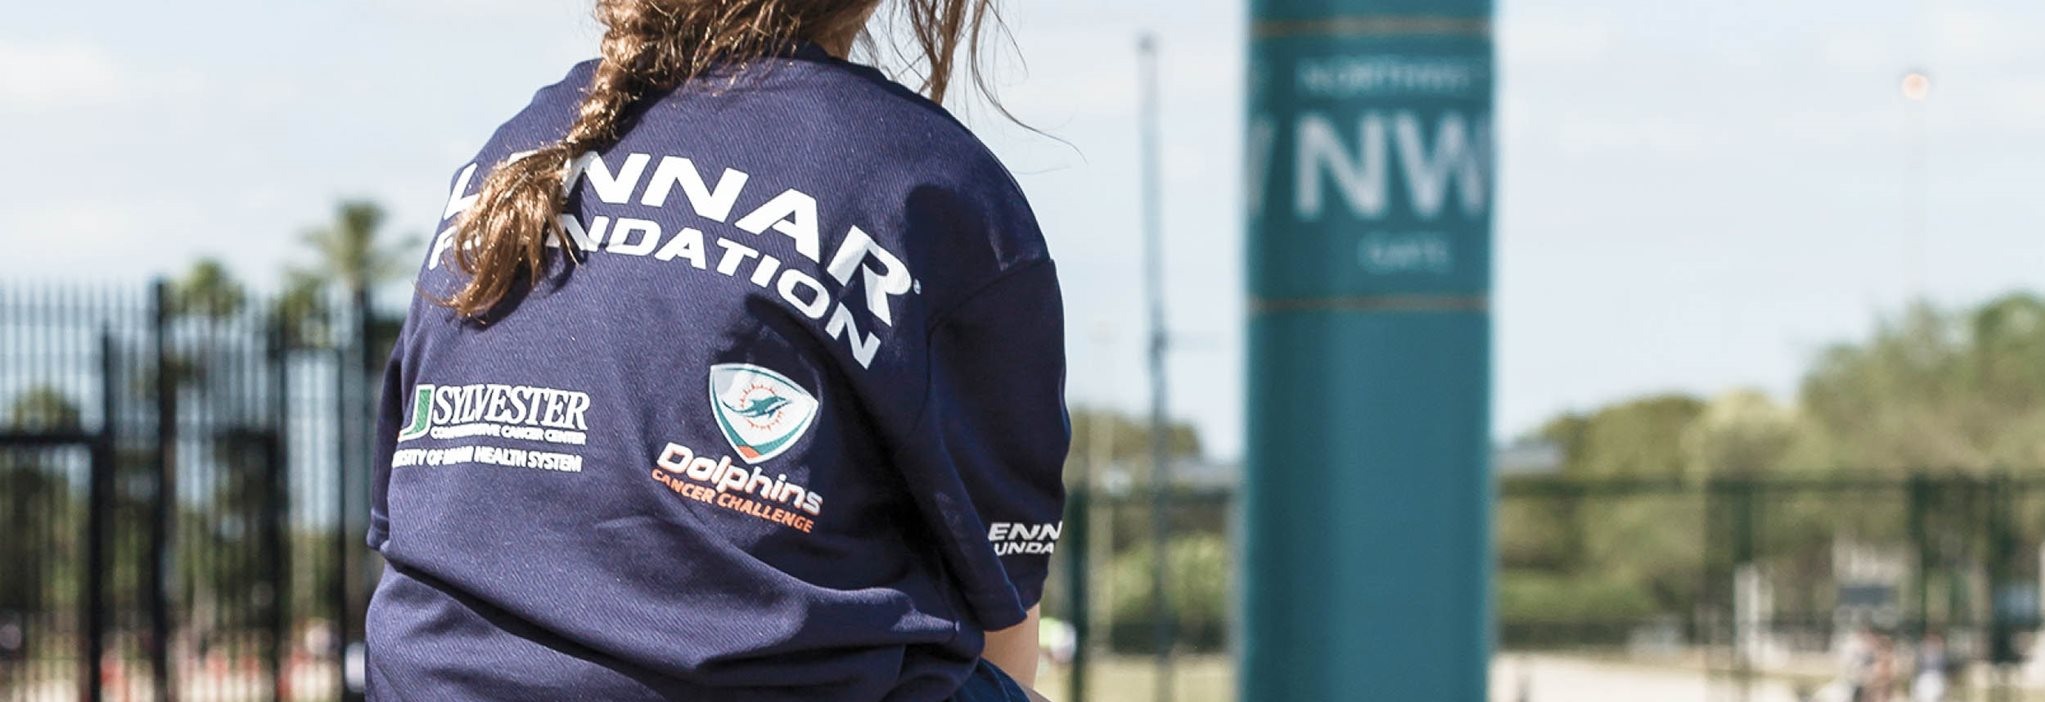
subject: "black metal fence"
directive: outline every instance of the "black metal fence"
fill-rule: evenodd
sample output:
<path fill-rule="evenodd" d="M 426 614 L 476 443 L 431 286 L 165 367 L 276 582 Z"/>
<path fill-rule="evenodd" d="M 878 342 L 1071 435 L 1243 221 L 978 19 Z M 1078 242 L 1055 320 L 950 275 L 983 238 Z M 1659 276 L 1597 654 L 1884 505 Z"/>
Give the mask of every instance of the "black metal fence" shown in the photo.
<path fill-rule="evenodd" d="M 1043 606 L 1044 615 L 1070 626 L 1070 650 L 1054 645 L 1050 651 L 1061 685 L 1054 691 L 1062 700 L 1133 699 L 1124 679 L 1107 679 L 1095 674 L 1103 658 L 1148 661 L 1143 676 L 1153 681 L 1179 680 L 1178 661 L 1225 657 L 1233 646 L 1234 547 L 1238 516 L 1235 491 L 1229 486 L 1182 486 L 1166 493 L 1166 581 L 1161 589 L 1155 586 L 1153 539 L 1155 494 L 1150 488 L 1092 489 L 1076 486 L 1068 490 L 1064 529 L 1056 551 Z M 1160 589 L 1166 594 L 1165 625 L 1160 628 L 1152 600 Z"/>
<path fill-rule="evenodd" d="M 364 314 L 367 300 L 262 299 L 237 290 L 160 284 L 140 289 L 0 286 L 0 620 L 0 700 L 333 700 L 355 698 L 350 647 L 362 639 L 362 613 L 377 565 L 363 544 L 373 392 L 396 323 Z M 1150 496 L 1142 490 L 1075 492 L 1045 612 L 1065 616 L 1075 629 L 1074 668 L 1085 671 L 1089 654 L 1150 655 L 1162 630 L 1175 653 L 1215 656 L 1226 652 L 1232 493 L 1224 488 L 1180 489 L 1172 498 L 1170 568 L 1181 574 L 1169 590 L 1171 626 L 1160 630 L 1151 607 Z"/>
<path fill-rule="evenodd" d="M 251 298 L 237 290 L 177 289 L 161 284 L 145 289 L 0 288 L 0 541 L 0 700 L 275 699 L 320 700 L 343 698 L 347 641 L 359 641 L 366 559 L 359 537 L 369 384 L 364 382 L 371 334 L 360 304 L 282 303 Z"/>
<path fill-rule="evenodd" d="M 1705 482 L 1520 478 L 1502 481 L 1498 515 L 1500 640 L 1502 650 L 1627 658 L 1707 675 L 1715 699 L 1742 700 L 1763 687 L 1813 694 L 1825 688 L 1882 687 L 1896 691 L 1885 699 L 1905 699 L 1917 675 L 1936 665 L 1950 686 L 1945 700 L 2015 700 L 2021 670 L 2040 654 L 2041 548 L 2045 548 L 2045 473 L 1865 475 L 1831 473 L 1807 477 L 1709 480 Z"/>
<path fill-rule="evenodd" d="M 373 559 L 363 546 L 370 408 L 390 324 L 363 313 L 366 300 L 262 300 L 229 291 L 158 286 L 141 290 L 0 287 L 0 700 L 348 699 L 350 642 L 359 642 Z M 2045 548 L 2045 472 L 1905 477 L 1827 476 L 1698 482 L 1519 478 L 1502 481 L 1498 512 L 1500 649 L 1656 657 L 1709 677 L 1728 700 L 1771 682 L 1813 689 L 1841 677 L 1842 649 L 1857 645 L 1894 658 L 1891 676 L 1908 676 L 1926 641 L 1941 640 L 1957 684 L 1951 699 L 1998 699 L 2032 657 L 2040 628 L 2041 548 Z M 1085 685 L 1088 652 L 1140 655 L 1154 650 L 1159 630 L 1150 614 L 1148 494 L 1075 491 L 1046 612 L 1060 614 L 1078 630 L 1073 684 Z M 1172 501 L 1168 646 L 1181 654 L 1227 651 L 1233 495 L 1216 488 L 1182 491 Z"/>

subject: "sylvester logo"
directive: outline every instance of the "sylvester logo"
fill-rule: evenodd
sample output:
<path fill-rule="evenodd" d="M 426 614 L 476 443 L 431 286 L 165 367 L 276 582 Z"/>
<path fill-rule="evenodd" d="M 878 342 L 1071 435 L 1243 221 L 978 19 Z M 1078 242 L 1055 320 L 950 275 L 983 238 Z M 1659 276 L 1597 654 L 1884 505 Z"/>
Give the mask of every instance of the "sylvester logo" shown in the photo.
<path fill-rule="evenodd" d="M 709 391 L 713 412 L 723 434 L 738 455 L 749 464 L 757 464 L 778 456 L 796 443 L 813 422 L 820 406 L 815 397 L 787 377 L 768 369 L 750 364 L 734 363 L 711 366 L 709 376 Z"/>

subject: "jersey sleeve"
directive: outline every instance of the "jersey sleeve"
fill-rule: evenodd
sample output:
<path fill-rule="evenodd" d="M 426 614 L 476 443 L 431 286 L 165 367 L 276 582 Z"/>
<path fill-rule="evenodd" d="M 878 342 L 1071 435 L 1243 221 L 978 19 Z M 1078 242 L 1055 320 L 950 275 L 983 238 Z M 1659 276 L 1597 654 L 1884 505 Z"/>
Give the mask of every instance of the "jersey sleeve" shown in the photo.
<path fill-rule="evenodd" d="M 1065 365 L 1062 305 L 1053 264 L 1047 259 L 1017 266 L 935 320 L 931 329 L 929 384 L 922 411 L 899 460 L 931 533 L 976 622 L 989 631 L 1016 625 L 1041 596 L 1051 554 L 1062 527 L 1064 495 L 1062 469 L 1070 443 L 1070 429 L 1063 396 Z"/>

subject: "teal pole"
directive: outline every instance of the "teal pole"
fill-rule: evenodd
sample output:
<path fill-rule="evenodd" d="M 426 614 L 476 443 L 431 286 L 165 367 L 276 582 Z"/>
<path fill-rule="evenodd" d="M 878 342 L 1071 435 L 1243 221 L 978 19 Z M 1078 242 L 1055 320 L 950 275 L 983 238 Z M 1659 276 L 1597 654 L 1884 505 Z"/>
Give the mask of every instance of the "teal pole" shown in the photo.
<path fill-rule="evenodd" d="M 1248 140 L 1248 393 L 1240 698 L 1244 700 L 1413 700 L 1479 702 L 1485 701 L 1492 628 L 1489 443 L 1493 57 L 1490 0 L 1252 0 Z"/>

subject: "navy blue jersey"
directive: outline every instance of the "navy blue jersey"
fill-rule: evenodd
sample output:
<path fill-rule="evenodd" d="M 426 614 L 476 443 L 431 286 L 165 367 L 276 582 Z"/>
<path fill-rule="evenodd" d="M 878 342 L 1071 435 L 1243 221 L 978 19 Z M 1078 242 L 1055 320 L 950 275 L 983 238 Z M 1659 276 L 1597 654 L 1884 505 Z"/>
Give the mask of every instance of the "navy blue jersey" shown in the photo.
<path fill-rule="evenodd" d="M 385 380 L 369 541 L 389 563 L 368 611 L 370 684 L 377 699 L 945 700 L 973 669 L 987 631 L 1017 624 L 1039 597 L 1061 517 L 1069 427 L 1063 404 L 1062 308 L 1051 258 L 1019 187 L 980 142 L 940 108 L 868 68 L 834 59 L 812 46 L 747 70 L 740 79 L 706 78 L 646 101 L 617 145 L 574 161 L 562 221 L 576 256 L 556 244 L 538 281 L 477 321 L 436 305 L 466 281 L 449 263 L 450 234 L 436 236 Z M 499 130 L 472 162 L 457 169 L 441 228 L 453 226 L 493 166 L 557 140 L 571 123 L 594 64 L 581 64 Z"/>

